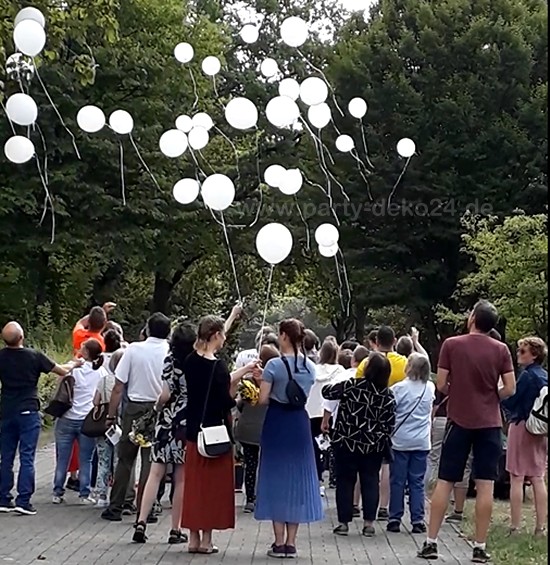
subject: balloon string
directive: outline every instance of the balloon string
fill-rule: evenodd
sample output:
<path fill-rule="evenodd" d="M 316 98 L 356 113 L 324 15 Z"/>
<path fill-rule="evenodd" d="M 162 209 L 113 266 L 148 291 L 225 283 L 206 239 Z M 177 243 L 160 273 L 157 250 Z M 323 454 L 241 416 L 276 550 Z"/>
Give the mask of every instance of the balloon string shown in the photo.
<path fill-rule="evenodd" d="M 361 166 L 365 167 L 366 172 L 368 173 L 366 167 L 362 161 L 359 157 L 354 148 L 350 153 L 355 160 L 357 165 L 357 168 L 367 188 L 367 193 L 371 201 L 373 201 L 373 198 L 369 180 L 365 175 Z"/>
<path fill-rule="evenodd" d="M 71 138 L 73 147 L 78 159 L 81 159 L 81 156 L 77 146 L 75 137 L 71 130 L 69 129 L 64 120 L 53 100 L 50 95 L 39 73 L 38 68 L 33 57 L 33 64 L 35 68 L 35 73 L 44 92 L 50 104 L 54 110 L 61 124 L 64 128 Z"/>
<path fill-rule="evenodd" d="M 387 208 L 389 211 L 389 207 L 391 203 L 391 200 L 395 193 L 398 186 L 404 175 L 413 156 L 410 156 L 407 160 L 396 182 L 393 187 L 391 192 L 388 198 L 387 204 Z"/>
<path fill-rule="evenodd" d="M 237 173 L 237 177 L 235 181 L 236 186 L 240 181 L 241 177 L 239 157 L 237 149 L 233 142 L 221 129 L 214 125 L 214 130 L 222 136 L 231 146 L 233 150 L 235 157 L 236 167 Z"/>
<path fill-rule="evenodd" d="M 51 238 L 50 243 L 53 244 L 55 240 L 56 223 L 55 212 L 53 201 L 52 197 L 50 193 L 47 181 L 45 179 L 40 166 L 40 161 L 38 157 L 35 152 L 35 160 L 40 178 L 45 192 L 45 196 L 44 205 L 42 216 L 39 225 L 42 225 L 43 221 L 45 218 L 47 211 L 47 204 L 49 203 L 51 211 L 52 216 L 51 233 Z"/>
<path fill-rule="evenodd" d="M 335 95 L 334 90 L 323 71 L 308 60 L 302 52 L 298 48 L 297 51 L 305 62 L 314 70 L 320 74 L 330 90 L 332 99 L 335 106 L 343 118 L 345 115 L 344 113 L 338 104 Z"/>
<path fill-rule="evenodd" d="M 121 186 L 121 190 L 123 206 L 126 206 L 125 182 L 124 167 L 124 153 L 123 144 L 121 139 L 119 139 L 119 150 L 120 168 Z"/>
<path fill-rule="evenodd" d="M 216 172 L 215 170 L 208 160 L 203 154 L 201 150 L 197 150 L 198 153 L 202 159 L 206 164 L 210 170 L 214 173 Z"/>
<path fill-rule="evenodd" d="M 189 72 L 193 86 L 194 100 L 192 107 L 192 109 L 195 109 L 199 101 L 199 97 L 197 88 L 197 84 L 192 70 L 189 66 Z"/>
<path fill-rule="evenodd" d="M 351 202 L 351 200 L 347 194 L 344 187 L 332 173 L 328 167 L 326 163 L 324 155 L 325 151 L 329 153 L 328 149 L 321 140 L 319 140 L 320 144 L 320 149 L 322 161 L 324 166 L 326 170 L 330 176 L 340 189 L 341 193 L 348 202 Z"/>
<path fill-rule="evenodd" d="M 340 268 L 337 257 L 337 253 L 334 257 L 335 262 L 335 266 L 338 280 L 338 285 L 339 295 L 341 306 L 344 312 L 345 308 L 343 293 L 342 289 L 343 287 L 343 282 L 342 277 L 340 272 Z"/>
<path fill-rule="evenodd" d="M 352 298 L 351 286 L 349 281 L 345 257 L 343 252 L 340 247 L 338 253 L 340 254 L 342 262 L 342 269 L 346 286 L 347 293 L 348 295 L 348 299 L 346 307 L 346 315 L 349 316 L 350 314 L 350 309 Z"/>
<path fill-rule="evenodd" d="M 48 168 L 48 164 L 47 147 L 45 138 L 41 129 L 38 123 L 36 121 L 35 123 L 36 129 L 38 132 L 40 136 L 44 153 L 44 165 L 43 172 L 46 183 L 49 183 Z"/>
<path fill-rule="evenodd" d="M 311 248 L 310 241 L 310 231 L 309 226 L 306 220 L 300 207 L 298 199 L 296 195 L 294 195 L 294 198 L 297 209 L 300 217 L 305 227 L 306 239 L 306 248 L 308 252 L 309 252 Z"/>
<path fill-rule="evenodd" d="M 143 158 L 135 141 L 131 133 L 130 132 L 129 138 L 141 164 L 149 175 L 155 185 L 157 191 L 162 193 L 160 186 L 152 172 Z"/>
<path fill-rule="evenodd" d="M 197 171 L 201 173 L 204 178 L 207 178 L 208 174 L 207 176 L 206 174 L 200 165 L 195 155 L 193 150 L 189 147 L 189 151 L 192 158 L 195 164 L 196 168 L 196 176 L 198 176 Z"/>
<path fill-rule="evenodd" d="M 262 318 L 262 322 L 260 328 L 262 328 L 265 326 L 267 315 L 267 310 L 269 302 L 274 271 L 275 265 L 271 264 L 269 273 L 268 278 L 266 293 L 266 298 L 264 306 Z M 261 344 L 261 335 L 259 342 L 257 345 L 257 349 L 259 352 Z"/>
<path fill-rule="evenodd" d="M 370 159 L 369 154 L 368 147 L 366 139 L 365 129 L 362 120 L 360 122 L 360 127 L 363 145 L 363 147 L 365 152 L 365 156 L 368 164 L 374 172 L 375 168 Z"/>
<path fill-rule="evenodd" d="M 17 135 L 17 133 L 13 124 L 9 116 L 6 108 L 3 102 L 3 101 L 0 100 L 0 104 L 6 116 L 6 118 L 14 135 Z"/>
<path fill-rule="evenodd" d="M 238 297 L 238 300 L 241 302 L 242 298 L 239 286 L 237 272 L 233 253 L 227 229 L 223 212 L 220 212 L 221 219 L 221 223 L 227 247 L 234 278 Z"/>

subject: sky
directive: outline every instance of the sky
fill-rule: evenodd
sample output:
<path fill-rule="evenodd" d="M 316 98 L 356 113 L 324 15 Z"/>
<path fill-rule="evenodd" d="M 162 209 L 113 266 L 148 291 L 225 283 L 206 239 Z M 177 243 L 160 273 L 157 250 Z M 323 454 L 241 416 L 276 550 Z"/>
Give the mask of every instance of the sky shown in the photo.
<path fill-rule="evenodd" d="M 352 11 L 364 11 L 372 4 L 374 0 L 337 0 L 339 4 L 340 4 L 346 9 Z"/>

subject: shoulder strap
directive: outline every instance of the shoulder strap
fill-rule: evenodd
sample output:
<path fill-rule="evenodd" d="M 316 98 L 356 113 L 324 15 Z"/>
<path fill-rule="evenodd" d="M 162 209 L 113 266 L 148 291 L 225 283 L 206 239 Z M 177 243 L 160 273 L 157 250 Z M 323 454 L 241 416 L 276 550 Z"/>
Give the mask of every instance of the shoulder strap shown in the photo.
<path fill-rule="evenodd" d="M 392 436 L 396 434 L 397 432 L 404 424 L 415 411 L 424 397 L 427 389 L 427 382 L 422 393 L 419 397 L 417 401 L 412 409 L 394 430 L 392 433 Z"/>
<path fill-rule="evenodd" d="M 204 405 L 201 419 L 200 423 L 200 427 L 202 427 L 204 420 L 206 416 L 206 412 L 210 395 L 211 390 L 214 377 L 215 370 L 217 366 L 218 360 L 215 360 L 212 369 L 210 377 Z"/>
<path fill-rule="evenodd" d="M 291 369 L 289 364 L 288 361 L 285 356 L 281 356 L 281 359 L 286 368 L 288 374 L 289 380 L 290 381 L 294 381 Z"/>

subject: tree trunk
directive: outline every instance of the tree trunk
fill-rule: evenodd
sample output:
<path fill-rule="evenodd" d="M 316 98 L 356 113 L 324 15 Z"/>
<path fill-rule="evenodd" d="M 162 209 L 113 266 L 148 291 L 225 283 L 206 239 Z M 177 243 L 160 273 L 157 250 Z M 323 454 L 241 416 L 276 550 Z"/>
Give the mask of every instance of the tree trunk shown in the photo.
<path fill-rule="evenodd" d="M 365 337 L 366 311 L 366 307 L 362 304 L 356 304 L 355 321 L 355 337 L 358 343 L 363 344 Z"/>
<path fill-rule="evenodd" d="M 155 280 L 153 296 L 150 308 L 151 313 L 160 312 L 168 316 L 170 312 L 170 300 L 172 291 L 174 286 L 171 280 L 168 280 L 157 271 L 155 274 Z"/>

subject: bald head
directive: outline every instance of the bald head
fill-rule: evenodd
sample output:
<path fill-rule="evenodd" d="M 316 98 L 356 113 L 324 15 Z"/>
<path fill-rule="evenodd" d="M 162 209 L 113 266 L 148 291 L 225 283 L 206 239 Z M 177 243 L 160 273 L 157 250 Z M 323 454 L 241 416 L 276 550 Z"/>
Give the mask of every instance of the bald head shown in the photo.
<path fill-rule="evenodd" d="M 5 326 L 2 331 L 2 338 L 5 343 L 8 347 L 17 347 L 22 345 L 24 337 L 23 329 L 19 323 L 11 321 Z"/>

